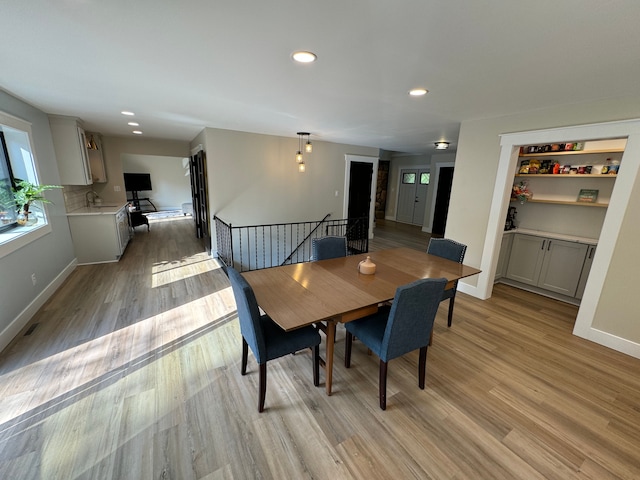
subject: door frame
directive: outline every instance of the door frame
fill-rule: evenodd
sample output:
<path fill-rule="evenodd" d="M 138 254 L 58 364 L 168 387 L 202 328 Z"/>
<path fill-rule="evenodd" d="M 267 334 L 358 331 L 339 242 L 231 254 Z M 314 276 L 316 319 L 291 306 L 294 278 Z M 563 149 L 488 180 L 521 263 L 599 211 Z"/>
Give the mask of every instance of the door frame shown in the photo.
<path fill-rule="evenodd" d="M 343 218 L 347 218 L 348 214 L 348 209 L 350 180 L 351 164 L 352 162 L 371 163 L 373 169 L 371 183 L 369 215 L 369 225 L 368 230 L 369 239 L 373 239 L 373 229 L 375 217 L 375 199 L 377 182 L 379 157 L 353 155 L 351 154 L 345 154 L 345 175 L 343 197 Z"/>

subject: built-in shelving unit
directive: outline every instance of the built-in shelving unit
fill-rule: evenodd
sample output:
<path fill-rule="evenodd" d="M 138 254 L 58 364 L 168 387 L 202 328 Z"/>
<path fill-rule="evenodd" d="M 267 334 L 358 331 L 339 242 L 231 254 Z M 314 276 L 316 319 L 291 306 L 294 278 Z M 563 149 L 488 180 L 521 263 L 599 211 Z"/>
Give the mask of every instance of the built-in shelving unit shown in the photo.
<path fill-rule="evenodd" d="M 604 207 L 604 208 L 608 207 L 608 203 L 595 203 L 577 202 L 554 200 L 545 200 L 531 199 L 527 200 L 526 204 L 527 203 L 538 203 L 545 204 L 566 205 L 578 206 L 591 207 Z M 519 201 L 514 199 L 513 202 Z"/>
<path fill-rule="evenodd" d="M 610 179 L 615 179 L 617 175 L 615 174 L 516 174 L 516 177 L 542 178 L 547 179 L 570 179 L 587 178 Z"/>
<path fill-rule="evenodd" d="M 587 150 L 565 151 L 551 151 L 535 153 L 528 153 L 518 155 L 521 157 L 542 157 L 562 155 L 574 155 L 597 154 L 602 154 L 619 153 L 624 152 L 624 148 L 612 148 L 614 149 L 596 150 Z"/>
<path fill-rule="evenodd" d="M 574 173 L 516 173 L 514 185 L 525 180 L 534 196 L 526 202 L 533 204 L 543 204 L 606 208 L 618 173 L 606 173 L 586 174 L 573 172 Z M 520 153 L 519 158 L 528 160 L 534 158 L 554 163 L 565 163 L 557 157 L 570 156 L 584 156 L 584 163 L 590 165 L 609 165 L 610 155 L 614 160 L 613 165 L 618 164 L 626 142 L 624 138 L 619 140 L 598 141 L 585 143 L 585 148 L 581 150 L 566 150 L 548 151 L 533 153 Z M 577 200 L 579 190 L 584 188 L 598 190 L 600 194 L 600 201 L 591 203 Z M 553 179 L 552 186 L 547 182 Z"/>

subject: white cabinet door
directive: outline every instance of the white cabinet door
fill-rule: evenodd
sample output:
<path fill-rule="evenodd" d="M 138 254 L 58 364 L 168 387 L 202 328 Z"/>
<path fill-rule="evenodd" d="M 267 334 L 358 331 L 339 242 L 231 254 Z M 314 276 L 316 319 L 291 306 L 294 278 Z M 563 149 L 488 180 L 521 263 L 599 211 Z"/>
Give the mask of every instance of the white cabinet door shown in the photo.
<path fill-rule="evenodd" d="M 130 234 L 129 233 L 129 226 L 126 211 L 127 210 L 123 209 L 116 214 L 116 223 L 118 232 L 120 252 L 120 257 L 123 253 L 128 243 Z"/>
<path fill-rule="evenodd" d="M 92 180 L 86 145 L 86 139 L 84 130 L 79 120 L 73 117 L 50 116 L 49 120 L 56 157 L 62 185 L 88 185 L 92 184 Z"/>
<path fill-rule="evenodd" d="M 101 215 L 85 215 L 69 216 L 69 223 L 73 240 L 76 257 L 79 264 L 86 264 L 110 262 L 118 261 L 121 255 L 121 250 L 119 234 L 116 222 L 116 216 L 113 214 L 105 214 Z"/>
<path fill-rule="evenodd" d="M 506 277 L 529 285 L 537 285 L 539 278 L 546 246 L 547 244 L 547 239 L 535 236 L 522 234 L 515 234 L 514 236 Z"/>
<path fill-rule="evenodd" d="M 572 297 L 575 295 L 588 247 L 586 244 L 552 239 L 548 239 L 538 285 L 541 288 Z"/>
<path fill-rule="evenodd" d="M 494 279 L 495 282 L 500 278 L 506 274 L 506 270 L 509 262 L 513 240 L 514 234 L 504 234 L 502 239 L 498 262 Z"/>
<path fill-rule="evenodd" d="M 576 291 L 575 298 L 582 299 L 587 281 L 593 261 L 593 258 L 595 254 L 596 245 L 589 245 L 584 263 Z"/>
<path fill-rule="evenodd" d="M 93 148 L 87 148 L 89 164 L 93 183 L 106 183 L 107 181 L 106 171 L 104 163 L 102 144 L 100 135 L 96 133 L 86 132 L 87 142 L 85 143 Z"/>

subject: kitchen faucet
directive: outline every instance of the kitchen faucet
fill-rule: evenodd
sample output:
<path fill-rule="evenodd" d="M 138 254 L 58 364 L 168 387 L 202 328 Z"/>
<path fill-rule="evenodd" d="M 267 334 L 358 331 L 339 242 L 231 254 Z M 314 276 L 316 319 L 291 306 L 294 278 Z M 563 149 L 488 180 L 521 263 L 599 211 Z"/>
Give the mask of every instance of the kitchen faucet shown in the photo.
<path fill-rule="evenodd" d="M 100 198 L 98 194 L 95 191 L 91 190 L 87 192 L 85 196 L 86 200 L 86 206 L 89 207 L 93 204 L 95 204 L 97 199 Z M 92 199 L 89 198 L 90 194 L 92 197 Z"/>

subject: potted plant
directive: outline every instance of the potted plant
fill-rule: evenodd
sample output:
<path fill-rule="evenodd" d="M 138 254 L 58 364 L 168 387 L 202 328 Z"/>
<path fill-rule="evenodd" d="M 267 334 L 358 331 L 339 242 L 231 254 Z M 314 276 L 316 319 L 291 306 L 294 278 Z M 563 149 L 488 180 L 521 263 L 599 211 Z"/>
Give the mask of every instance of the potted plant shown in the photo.
<path fill-rule="evenodd" d="M 30 209 L 32 202 L 37 201 L 44 203 L 52 203 L 42 194 L 47 190 L 60 188 L 64 188 L 62 186 L 54 185 L 37 185 L 32 183 L 27 180 L 17 180 L 15 189 L 13 188 L 14 199 L 18 214 L 18 218 L 17 223 L 24 225 L 28 220 Z"/>

